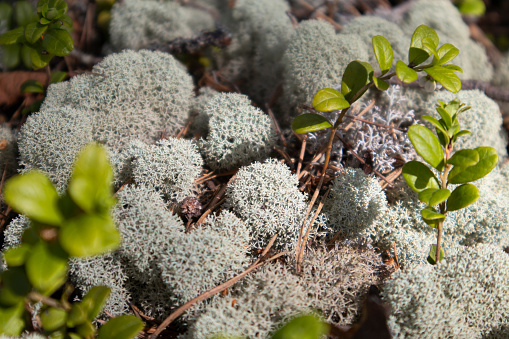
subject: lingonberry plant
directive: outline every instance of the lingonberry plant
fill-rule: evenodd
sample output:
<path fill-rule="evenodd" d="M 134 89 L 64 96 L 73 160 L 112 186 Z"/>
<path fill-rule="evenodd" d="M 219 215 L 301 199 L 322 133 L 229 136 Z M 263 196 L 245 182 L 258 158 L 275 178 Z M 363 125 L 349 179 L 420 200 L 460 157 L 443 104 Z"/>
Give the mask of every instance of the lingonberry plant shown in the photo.
<path fill-rule="evenodd" d="M 306 133 L 330 128 L 330 135 L 328 141 L 323 172 L 307 213 L 309 213 L 322 185 L 329 162 L 332 145 L 335 135 L 351 105 L 356 101 L 370 88 L 374 86 L 380 90 L 387 90 L 389 86 L 388 80 L 395 76 L 405 83 L 410 83 L 418 79 L 418 72 L 426 72 L 427 82 L 437 82 L 450 91 L 456 93 L 461 89 L 461 82 L 455 72 L 462 72 L 460 66 L 449 64 L 459 53 L 459 49 L 451 44 L 447 43 L 439 47 L 439 38 L 435 30 L 425 25 L 421 25 L 414 31 L 409 48 L 408 63 L 398 60 L 394 72 L 390 72 L 393 62 L 393 51 L 389 41 L 381 35 L 373 36 L 372 43 L 374 51 L 381 73 L 375 76 L 373 67 L 369 63 L 357 60 L 351 62 L 347 65 L 342 78 L 341 91 L 331 88 L 325 88 L 318 91 L 313 100 L 312 104 L 314 109 L 322 112 L 339 111 L 339 115 L 334 123 L 322 115 L 315 113 L 307 113 L 296 117 L 292 124 L 292 129 L 297 133 Z M 300 272 L 300 264 L 305 246 L 301 245 L 307 240 L 302 238 L 305 224 L 303 223 L 296 248 L 296 270 Z M 430 63 L 424 63 L 432 57 Z"/>
<path fill-rule="evenodd" d="M 113 172 L 104 149 L 93 143 L 85 148 L 75 162 L 75 168 L 68 185 L 67 191 L 63 196 L 59 196 L 56 189 L 47 177 L 39 171 L 33 171 L 13 177 L 5 184 L 4 199 L 14 210 L 30 218 L 31 226 L 23 233 L 21 246 L 8 249 L 3 253 L 7 268 L 0 275 L 0 334 L 11 336 L 18 336 L 26 329 L 30 329 L 30 305 L 39 302 L 43 305 L 40 311 L 41 333 L 52 338 L 94 338 L 97 332 L 93 322 L 101 311 L 110 293 L 109 288 L 102 286 L 92 287 L 80 302 L 69 301 L 72 290 L 67 283 L 68 260 L 72 257 L 89 257 L 117 249 L 120 242 L 120 236 L 113 221 L 110 211 L 116 202 L 112 190 Z M 137 317 L 126 315 L 111 319 L 99 329 L 98 338 L 134 338 L 144 325 Z"/>
<path fill-rule="evenodd" d="M 414 125 L 409 128 L 408 136 L 416 151 L 423 160 L 439 172 L 439 178 L 437 178 L 431 169 L 423 163 L 416 161 L 410 161 L 403 166 L 402 173 L 405 180 L 410 187 L 419 194 L 419 199 L 427 205 L 421 212 L 422 219 L 429 225 L 437 229 L 437 243 L 431 246 L 428 261 L 432 264 L 438 263 L 444 256 L 444 252 L 441 246 L 441 239 L 444 222 L 447 212 L 461 209 L 475 202 L 480 196 L 478 188 L 470 183 L 483 177 L 493 170 L 499 160 L 495 149 L 491 147 L 478 147 L 474 149 L 464 149 L 453 152 L 454 145 L 459 137 L 471 134 L 469 130 L 460 130 L 459 115 L 470 108 L 454 99 L 447 104 L 439 100 L 436 109 L 441 118 L 440 120 L 424 114 L 423 119 L 435 126 L 436 136 L 426 127 L 419 125 Z M 459 185 L 452 192 L 448 187 L 449 183 Z"/>

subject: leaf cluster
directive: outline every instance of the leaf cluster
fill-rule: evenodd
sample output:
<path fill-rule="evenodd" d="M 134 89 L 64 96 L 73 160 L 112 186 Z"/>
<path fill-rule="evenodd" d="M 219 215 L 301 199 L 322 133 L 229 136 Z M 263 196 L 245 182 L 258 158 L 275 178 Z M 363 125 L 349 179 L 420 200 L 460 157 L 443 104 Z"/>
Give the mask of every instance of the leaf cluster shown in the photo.
<path fill-rule="evenodd" d="M 403 177 L 409 186 L 419 194 L 419 199 L 427 205 L 421 212 L 422 219 L 433 228 L 441 228 L 440 224 L 444 222 L 447 212 L 462 209 L 475 202 L 480 196 L 478 188 L 470 183 L 483 177 L 493 170 L 499 160 L 495 149 L 491 147 L 478 147 L 474 149 L 465 149 L 459 150 L 452 154 L 453 146 L 459 137 L 469 135 L 470 131 L 460 129 L 458 116 L 470 108 L 457 100 L 453 100 L 446 104 L 440 100 L 436 108 L 441 120 L 427 115 L 422 118 L 434 126 L 436 135 L 426 127 L 419 125 L 410 126 L 408 136 L 418 154 L 422 157 L 424 161 L 440 173 L 440 178 L 425 164 L 418 161 L 411 161 L 405 164 L 402 170 Z M 435 263 L 435 256 L 436 245 L 432 245 L 429 262 Z M 450 184 L 460 185 L 452 191 L 446 187 Z"/>
<path fill-rule="evenodd" d="M 112 190 L 113 172 L 104 149 L 96 144 L 91 144 L 84 149 L 75 162 L 75 168 L 64 196 L 59 196 L 56 189 L 47 177 L 39 171 L 33 171 L 13 177 L 5 184 L 4 199 L 16 212 L 26 215 L 30 220 L 32 226 L 23 233 L 21 245 L 4 251 L 4 256 L 8 269 L 0 275 L 0 334 L 15 336 L 20 334 L 28 326 L 25 322 L 26 303 L 42 301 L 44 305 L 41 314 L 41 322 L 44 334 L 56 338 L 91 338 L 97 333 L 92 321 L 98 316 L 110 293 L 109 288 L 101 286 L 92 288 L 80 302 L 70 303 L 68 299 L 71 291 L 67 287 L 62 290 L 60 301 L 51 298 L 67 281 L 68 262 L 71 257 L 88 257 L 104 253 L 115 249 L 120 245 L 120 235 L 109 212 L 116 202 Z M 122 338 L 134 337 L 141 329 L 142 324 L 137 318 L 130 316 L 116 318 L 103 326 L 99 332 L 99 338 L 111 338 L 118 337 L 120 331 L 126 331 Z"/>
<path fill-rule="evenodd" d="M 3 13 L 0 20 L 5 19 L 9 23 L 9 13 L 12 13 L 16 19 L 18 26 L 0 35 L 0 45 L 4 45 L 3 50 L 5 54 L 4 59 L 8 68 L 15 67 L 21 58 L 26 67 L 36 69 L 44 67 L 49 63 L 53 56 L 66 56 L 73 50 L 74 46 L 70 33 L 72 26 L 72 20 L 67 14 L 68 4 L 63 0 L 39 0 L 35 13 L 29 2 L 23 1 L 15 2 L 14 9 L 9 5 L 5 3 L 0 4 Z"/>

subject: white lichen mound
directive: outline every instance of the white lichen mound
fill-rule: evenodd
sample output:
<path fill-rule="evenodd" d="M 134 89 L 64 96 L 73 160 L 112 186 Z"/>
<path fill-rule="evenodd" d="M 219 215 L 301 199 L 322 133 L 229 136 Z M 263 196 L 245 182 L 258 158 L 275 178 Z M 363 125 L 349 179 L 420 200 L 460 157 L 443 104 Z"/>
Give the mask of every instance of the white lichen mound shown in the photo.
<path fill-rule="evenodd" d="M 162 46 L 177 38 L 189 38 L 205 30 L 213 28 L 214 24 L 212 16 L 206 10 L 181 5 L 176 1 L 136 0 L 128 0 L 121 2 L 117 2 L 113 7 L 111 11 L 111 19 L 109 27 L 110 40 L 114 48 L 119 51 L 125 49 L 137 50 L 150 47 L 151 45 Z"/>
<path fill-rule="evenodd" d="M 384 288 L 384 296 L 394 310 L 389 321 L 395 338 L 449 338 L 453 337 L 478 338 L 490 337 L 491 332 L 495 333 L 506 327 L 509 314 L 509 297 L 507 293 L 509 281 L 509 256 L 499 247 L 479 244 L 474 247 L 459 247 L 438 266 L 424 265 L 417 265 L 396 273 L 387 282 Z"/>
<path fill-rule="evenodd" d="M 387 209 L 387 202 L 385 194 L 375 177 L 366 175 L 361 169 L 346 168 L 345 170 L 337 175 L 333 182 L 332 188 L 323 207 L 323 213 L 328 217 L 328 225 L 336 232 L 341 231 L 341 233 L 350 238 L 355 238 L 361 236 L 369 236 L 377 226 L 380 220 L 384 215 Z"/>
<path fill-rule="evenodd" d="M 181 202 L 185 197 L 193 195 L 195 188 L 194 182 L 199 176 L 201 172 L 203 164 L 203 160 L 195 143 L 185 139 L 169 138 L 160 140 L 154 145 L 147 145 L 138 143 L 137 151 L 133 154 L 130 166 L 132 167 L 132 177 L 135 183 L 151 188 L 159 192 L 172 202 Z"/>
<path fill-rule="evenodd" d="M 269 263 L 244 278 L 238 285 L 234 286 L 229 296 L 217 299 L 209 306 L 204 311 L 191 326 L 185 338 L 190 339 L 207 339 L 220 334 L 232 337 L 259 338 L 268 338 L 271 333 L 286 320 L 300 311 L 306 311 L 308 307 L 306 292 L 298 282 L 298 277 L 294 276 L 289 270 L 280 264 Z"/>
<path fill-rule="evenodd" d="M 369 241 L 358 239 L 334 244 L 333 248 L 329 249 L 324 245 L 317 248 L 309 248 L 306 252 L 302 266 L 302 273 L 299 282 L 307 293 L 311 307 L 320 311 L 327 322 L 339 325 L 350 325 L 355 321 L 362 308 L 364 295 L 368 292 L 369 286 L 379 283 L 378 271 L 382 264 L 381 256 L 375 252 Z"/>
<path fill-rule="evenodd" d="M 18 144 L 20 155 L 20 165 L 23 172 L 33 169 L 38 169 L 45 172 L 60 192 L 65 189 L 71 173 L 75 158 L 86 144 L 92 141 L 92 125 L 91 120 L 87 115 L 86 111 L 69 107 L 57 107 L 53 109 L 47 109 L 28 117 L 26 122 L 21 129 L 18 140 Z"/>
<path fill-rule="evenodd" d="M 271 152 L 276 140 L 274 128 L 269 117 L 259 109 L 251 105 L 249 98 L 244 95 L 233 93 L 222 93 L 212 98 L 204 110 L 209 117 L 209 131 L 206 139 L 202 140 L 199 146 L 207 164 L 214 170 L 227 170 L 249 164 L 254 161 L 266 158 Z"/>
<path fill-rule="evenodd" d="M 323 88 L 340 86 L 343 73 L 349 62 L 356 60 L 369 60 L 367 47 L 361 37 L 345 34 L 336 34 L 333 27 L 328 23 L 323 21 L 309 20 L 301 22 L 288 46 L 283 58 L 284 69 L 283 86 L 283 95 L 281 99 L 281 105 L 285 111 L 283 116 L 277 117 L 284 123 L 290 123 L 290 118 L 298 115 L 298 108 L 304 105 L 311 105 L 312 100 L 317 91 Z"/>
<path fill-rule="evenodd" d="M 270 159 L 263 163 L 256 162 L 239 170 L 233 183 L 227 187 L 227 195 L 226 205 L 238 216 L 248 224 L 252 238 L 251 245 L 263 249 L 273 235 L 278 234 L 274 247 L 279 248 L 292 249 L 295 245 L 307 205 L 307 196 L 298 190 L 298 179 L 291 172 L 287 166 L 279 163 L 275 160 Z M 314 224 L 317 229 L 318 223 Z"/>

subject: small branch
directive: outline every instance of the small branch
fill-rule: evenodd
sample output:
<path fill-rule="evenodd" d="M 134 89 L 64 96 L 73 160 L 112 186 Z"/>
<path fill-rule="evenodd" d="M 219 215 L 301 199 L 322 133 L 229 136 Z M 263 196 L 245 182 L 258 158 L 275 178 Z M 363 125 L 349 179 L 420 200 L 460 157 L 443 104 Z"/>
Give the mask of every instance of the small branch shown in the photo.
<path fill-rule="evenodd" d="M 262 259 L 269 251 L 277 236 L 277 234 L 273 236 L 273 237 L 262 253 L 261 257 L 250 266 L 243 272 L 233 278 L 222 284 L 200 295 L 178 308 L 172 313 L 159 325 L 155 331 L 148 339 L 156 339 L 159 334 L 170 324 L 193 305 L 198 302 L 205 300 L 222 291 L 232 286 L 246 275 L 268 262 L 276 259 L 289 252 L 281 252 L 265 260 Z"/>
<path fill-rule="evenodd" d="M 49 306 L 56 308 L 63 309 L 67 311 L 71 311 L 71 308 L 65 307 L 56 300 L 46 296 L 34 291 L 32 291 L 27 295 L 28 299 L 29 299 L 36 302 L 41 302 Z"/>
<path fill-rule="evenodd" d="M 288 144 L 285 137 L 284 136 L 276 119 L 268 103 L 266 106 L 267 112 L 271 119 L 274 125 L 276 132 L 279 136 L 282 142 L 284 147 L 287 147 Z"/>
<path fill-rule="evenodd" d="M 299 156 L 297 168 L 296 174 L 298 178 L 299 177 L 303 159 L 307 142 L 307 135 L 305 135 L 302 141 L 301 150 Z"/>

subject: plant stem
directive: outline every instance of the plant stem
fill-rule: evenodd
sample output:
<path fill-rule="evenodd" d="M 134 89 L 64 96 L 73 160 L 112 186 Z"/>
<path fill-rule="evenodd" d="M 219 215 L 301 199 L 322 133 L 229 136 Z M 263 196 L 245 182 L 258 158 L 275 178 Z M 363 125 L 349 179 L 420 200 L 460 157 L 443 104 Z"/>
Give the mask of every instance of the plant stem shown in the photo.
<path fill-rule="evenodd" d="M 450 157 L 452 150 L 452 145 L 448 144 L 445 149 L 445 166 L 443 174 L 441 174 L 442 188 L 447 188 L 448 184 L 448 179 L 447 181 L 448 174 L 451 168 L 451 164 L 446 164 Z M 441 246 L 441 239 L 444 222 L 444 220 L 438 222 L 438 227 L 437 242 L 436 251 L 435 264 L 438 264 L 440 260 Z M 440 205 L 440 213 L 446 215 L 446 203 L 442 202 Z"/>

